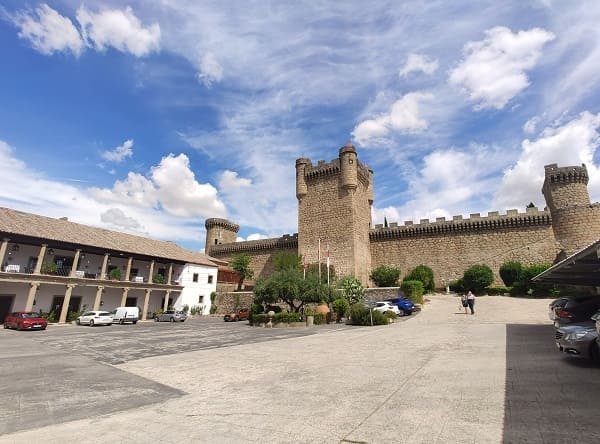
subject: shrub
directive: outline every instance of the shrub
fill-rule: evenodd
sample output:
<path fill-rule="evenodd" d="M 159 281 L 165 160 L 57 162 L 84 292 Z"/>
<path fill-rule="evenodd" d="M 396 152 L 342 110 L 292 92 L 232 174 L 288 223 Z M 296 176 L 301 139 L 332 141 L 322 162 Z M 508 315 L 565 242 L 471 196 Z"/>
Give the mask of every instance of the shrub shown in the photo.
<path fill-rule="evenodd" d="M 423 304 L 423 283 L 418 280 L 404 280 L 401 286 L 401 288 L 405 295 L 414 303 L 419 304 Z"/>
<path fill-rule="evenodd" d="M 276 313 L 273 317 L 273 322 L 278 323 L 280 323 L 301 322 L 301 317 L 299 313 L 294 312 L 288 313 L 290 312 L 278 312 L 280 313 Z"/>
<path fill-rule="evenodd" d="M 190 314 L 193 315 L 202 315 L 204 307 L 199 305 L 195 305 L 190 308 Z"/>
<path fill-rule="evenodd" d="M 366 307 L 361 303 L 354 303 L 350 308 L 350 317 L 353 325 L 371 326 L 371 318 L 374 325 L 384 325 L 388 323 L 388 318 L 382 313 L 378 311 L 373 310 L 372 314 L 370 309 Z"/>
<path fill-rule="evenodd" d="M 212 304 L 210 308 L 210 314 L 216 314 L 216 313 L 218 309 L 217 305 L 216 304 Z"/>
<path fill-rule="evenodd" d="M 116 280 L 120 280 L 121 278 L 121 272 L 119 268 L 114 268 L 110 271 L 109 276 L 110 278 Z"/>
<path fill-rule="evenodd" d="M 460 278 L 456 280 L 454 280 L 449 282 L 449 287 L 451 291 L 455 292 L 460 293 L 464 292 L 464 285 L 463 280 L 464 279 Z"/>
<path fill-rule="evenodd" d="M 503 295 L 507 293 L 511 290 L 507 287 L 499 286 L 491 286 L 487 288 L 487 294 L 491 296 L 496 295 Z"/>
<path fill-rule="evenodd" d="M 523 267 L 521 263 L 517 261 L 509 261 L 502 264 L 499 270 L 500 276 L 504 283 L 507 287 L 511 287 L 514 282 L 521 280 L 523 271 Z"/>
<path fill-rule="evenodd" d="M 48 323 L 52 323 L 56 322 L 56 313 L 53 311 L 48 312 L 44 312 L 40 310 L 40 315 L 47 320 Z"/>
<path fill-rule="evenodd" d="M 164 283 L 165 281 L 165 279 L 163 275 L 161 274 L 155 274 L 153 277 L 153 282 L 156 283 Z"/>
<path fill-rule="evenodd" d="M 397 319 L 398 316 L 393 312 L 392 311 L 388 311 L 384 313 L 383 313 L 385 317 L 389 320 L 393 320 Z"/>
<path fill-rule="evenodd" d="M 304 314 L 306 316 L 313 316 L 314 320 L 313 321 L 314 325 L 321 325 L 326 323 L 326 315 L 322 313 L 318 313 L 311 311 L 305 311 Z"/>
<path fill-rule="evenodd" d="M 418 281 L 422 282 L 424 292 L 429 292 L 433 291 L 435 287 L 433 270 L 429 267 L 424 265 L 419 265 L 408 274 L 404 279 L 404 281 Z"/>
<path fill-rule="evenodd" d="M 44 263 L 41 268 L 41 273 L 48 274 L 57 274 L 58 272 L 58 268 L 57 264 L 53 263 Z"/>
<path fill-rule="evenodd" d="M 182 307 L 182 311 L 187 314 L 188 314 L 188 313 L 190 309 L 188 304 L 186 304 Z"/>
<path fill-rule="evenodd" d="M 344 298 L 338 298 L 333 301 L 332 305 L 333 309 L 337 316 L 337 322 L 339 322 L 342 317 L 345 317 L 350 307 L 350 305 L 346 299 Z"/>
<path fill-rule="evenodd" d="M 263 313 L 264 314 L 254 314 L 252 317 L 252 321 L 253 325 L 257 325 L 261 323 L 267 323 L 268 321 L 268 315 Z"/>
<path fill-rule="evenodd" d="M 394 287 L 398 285 L 398 281 L 400 276 L 400 272 L 399 268 L 383 265 L 374 269 L 371 273 L 369 277 L 374 282 L 377 287 Z"/>
<path fill-rule="evenodd" d="M 481 294 L 485 288 L 492 284 L 494 277 L 493 273 L 489 266 L 483 264 L 474 265 L 467 270 L 466 270 L 463 276 L 463 284 L 466 290 L 472 291 L 476 294 Z"/>
<path fill-rule="evenodd" d="M 358 302 L 362 302 L 364 299 L 364 294 L 365 290 L 362 284 L 358 279 L 353 276 L 349 276 L 344 278 L 339 282 L 339 286 L 341 287 L 343 296 L 351 305 Z"/>
<path fill-rule="evenodd" d="M 542 297 L 555 296 L 558 289 L 554 288 L 551 284 L 543 283 L 532 281 L 532 278 L 549 268 L 551 266 L 547 264 L 535 264 L 523 268 L 519 281 L 514 282 L 510 292 L 511 296 L 523 296 Z"/>

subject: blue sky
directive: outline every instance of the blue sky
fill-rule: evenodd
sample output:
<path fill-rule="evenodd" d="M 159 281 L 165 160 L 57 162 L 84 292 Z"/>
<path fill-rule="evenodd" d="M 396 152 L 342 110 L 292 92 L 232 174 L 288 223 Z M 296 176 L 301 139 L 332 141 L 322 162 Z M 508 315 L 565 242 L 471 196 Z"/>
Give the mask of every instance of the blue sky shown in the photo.
<path fill-rule="evenodd" d="M 299 157 L 330 161 L 349 139 L 357 147 L 360 160 L 373 168 L 375 185 L 374 223 L 414 220 L 524 208 L 530 201 L 542 207 L 543 164 L 588 165 L 592 201 L 600 199 L 599 145 L 600 111 L 600 3 L 596 1 L 414 1 L 274 2 L 166 0 L 154 1 L 50 1 L 43 3 L 5 0 L 0 7 L 0 206 L 173 241 L 196 251 L 204 247 L 206 217 L 225 217 L 241 225 L 240 239 L 272 237 L 297 231 L 294 160 Z"/>

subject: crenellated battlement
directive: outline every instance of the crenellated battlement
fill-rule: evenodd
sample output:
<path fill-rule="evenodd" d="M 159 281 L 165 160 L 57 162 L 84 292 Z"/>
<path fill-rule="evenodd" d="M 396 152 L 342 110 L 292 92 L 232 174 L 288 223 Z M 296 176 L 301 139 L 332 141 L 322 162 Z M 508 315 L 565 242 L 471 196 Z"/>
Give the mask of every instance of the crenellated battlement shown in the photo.
<path fill-rule="evenodd" d="M 370 240 L 379 240 L 393 238 L 443 234 L 458 232 L 464 233 L 507 228 L 515 228 L 527 226 L 539 226 L 552 224 L 550 212 L 533 207 L 526 209 L 526 213 L 519 213 L 517 209 L 508 210 L 505 215 L 500 215 L 498 211 L 488 212 L 488 216 L 482 216 L 478 213 L 470 214 L 470 218 L 465 218 L 461 215 L 453 216 L 452 220 L 448 220 L 444 217 L 438 217 L 433 223 L 428 219 L 421 219 L 419 224 L 415 224 L 411 221 L 405 221 L 403 225 L 391 222 L 388 227 L 378 224 L 369 232 Z"/>
<path fill-rule="evenodd" d="M 207 230 L 216 227 L 220 227 L 236 233 L 238 232 L 240 227 L 239 225 L 222 218 L 208 218 L 205 222 L 205 226 Z"/>
<path fill-rule="evenodd" d="M 341 171 L 339 158 L 331 160 L 329 163 L 324 160 L 319 160 L 316 164 L 312 164 L 310 160 L 305 158 L 297 159 L 297 165 L 299 161 L 305 164 L 304 177 L 308 181 L 325 177 L 339 175 Z M 370 170 L 368 166 L 358 161 L 357 170 L 359 177 L 367 183 L 369 183 L 370 177 Z"/>
<path fill-rule="evenodd" d="M 248 241 L 243 241 L 225 244 L 215 245 L 211 247 L 211 255 L 222 255 L 226 254 L 265 250 L 280 249 L 298 248 L 298 233 L 293 234 L 286 234 L 281 237 Z"/>
<path fill-rule="evenodd" d="M 545 165 L 545 183 L 557 184 L 558 183 L 581 183 L 587 185 L 589 179 L 585 163 L 580 166 L 574 166 L 560 167 L 556 164 Z"/>

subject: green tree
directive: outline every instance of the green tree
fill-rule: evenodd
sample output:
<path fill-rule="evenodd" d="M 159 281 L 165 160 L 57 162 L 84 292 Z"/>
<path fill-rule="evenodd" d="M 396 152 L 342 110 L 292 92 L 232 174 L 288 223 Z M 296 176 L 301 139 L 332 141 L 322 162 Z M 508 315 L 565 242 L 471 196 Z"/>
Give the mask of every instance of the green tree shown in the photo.
<path fill-rule="evenodd" d="M 401 288 L 404 293 L 413 303 L 422 304 L 423 300 L 424 287 L 422 282 L 418 280 L 405 280 L 401 283 Z"/>
<path fill-rule="evenodd" d="M 402 281 L 420 281 L 423 285 L 423 289 L 425 293 L 431 292 L 435 289 L 434 276 L 433 270 L 429 267 L 425 265 L 417 265 Z"/>
<path fill-rule="evenodd" d="M 287 304 L 292 312 L 298 312 L 305 304 L 309 303 L 330 302 L 334 293 L 333 289 L 324 284 L 318 282 L 318 277 L 309 274 L 304 280 L 301 270 L 289 268 L 277 271 L 269 279 L 260 279 L 255 283 L 254 292 L 255 296 L 254 301 L 258 304 L 274 304 L 278 302 L 283 302 Z"/>
<path fill-rule="evenodd" d="M 474 265 L 467 270 L 466 270 L 463 276 L 463 282 L 464 288 L 478 294 L 482 293 L 483 290 L 493 282 L 494 276 L 490 267 L 484 264 Z"/>
<path fill-rule="evenodd" d="M 363 301 L 365 297 L 365 290 L 362 284 L 358 279 L 353 276 L 349 276 L 342 279 L 338 282 L 338 286 L 342 289 L 343 297 L 348 301 L 350 305 Z"/>
<path fill-rule="evenodd" d="M 381 265 L 373 270 L 370 275 L 370 279 L 374 282 L 376 286 L 381 287 L 394 287 L 398 285 L 398 281 L 400 276 L 400 271 L 398 268 L 384 265 Z"/>
<path fill-rule="evenodd" d="M 244 279 L 251 279 L 253 276 L 253 271 L 250 267 L 251 258 L 248 254 L 244 253 L 239 254 L 234 256 L 231 262 L 231 268 L 235 271 L 240 275 L 240 279 L 238 283 L 238 291 L 241 290 Z"/>
<path fill-rule="evenodd" d="M 335 317 L 337 318 L 336 322 L 340 322 L 341 317 L 345 317 L 350 307 L 350 305 L 346 299 L 342 297 L 335 299 L 332 303 L 332 307 L 337 316 Z"/>
<path fill-rule="evenodd" d="M 523 267 L 521 263 L 517 261 L 509 261 L 502 264 L 499 270 L 500 276 L 506 286 L 509 287 L 513 286 L 513 283 L 521 280 L 523 273 Z"/>
<path fill-rule="evenodd" d="M 286 269 L 295 269 L 300 270 L 302 266 L 302 261 L 301 257 L 295 254 L 288 253 L 284 252 L 278 252 L 273 257 L 274 270 L 278 271 Z"/>

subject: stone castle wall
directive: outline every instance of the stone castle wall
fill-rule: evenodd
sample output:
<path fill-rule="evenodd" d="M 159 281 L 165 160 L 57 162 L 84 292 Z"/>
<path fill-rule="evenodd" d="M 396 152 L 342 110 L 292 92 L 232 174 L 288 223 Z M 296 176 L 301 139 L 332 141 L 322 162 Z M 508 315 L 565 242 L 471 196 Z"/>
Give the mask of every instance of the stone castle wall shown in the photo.
<path fill-rule="evenodd" d="M 443 287 L 451 280 L 461 277 L 466 269 L 475 264 L 487 264 L 495 273 L 495 284 L 502 285 L 498 271 L 502 263 L 511 260 L 519 261 L 525 265 L 537 263 L 552 263 L 558 252 L 552 229 L 552 222 L 548 212 L 530 208 L 527 213 L 520 213 L 511 209 L 507 215 L 500 215 L 494 212 L 483 218 L 474 213 L 468 220 L 457 216 L 451 222 L 440 217 L 434 224 L 424 221 L 420 224 L 409 223 L 402 226 L 391 224 L 387 229 L 379 226 L 371 232 L 371 245 L 372 269 L 382 265 L 394 266 L 401 270 L 401 276 L 405 276 L 418 265 L 423 264 L 433 268 L 437 287 Z"/>
<path fill-rule="evenodd" d="M 583 206 L 573 206 L 556 209 L 553 221 L 554 230 L 557 240 L 564 249 L 565 257 L 570 255 L 598 240 L 600 231 L 600 204 L 591 204 Z"/>

